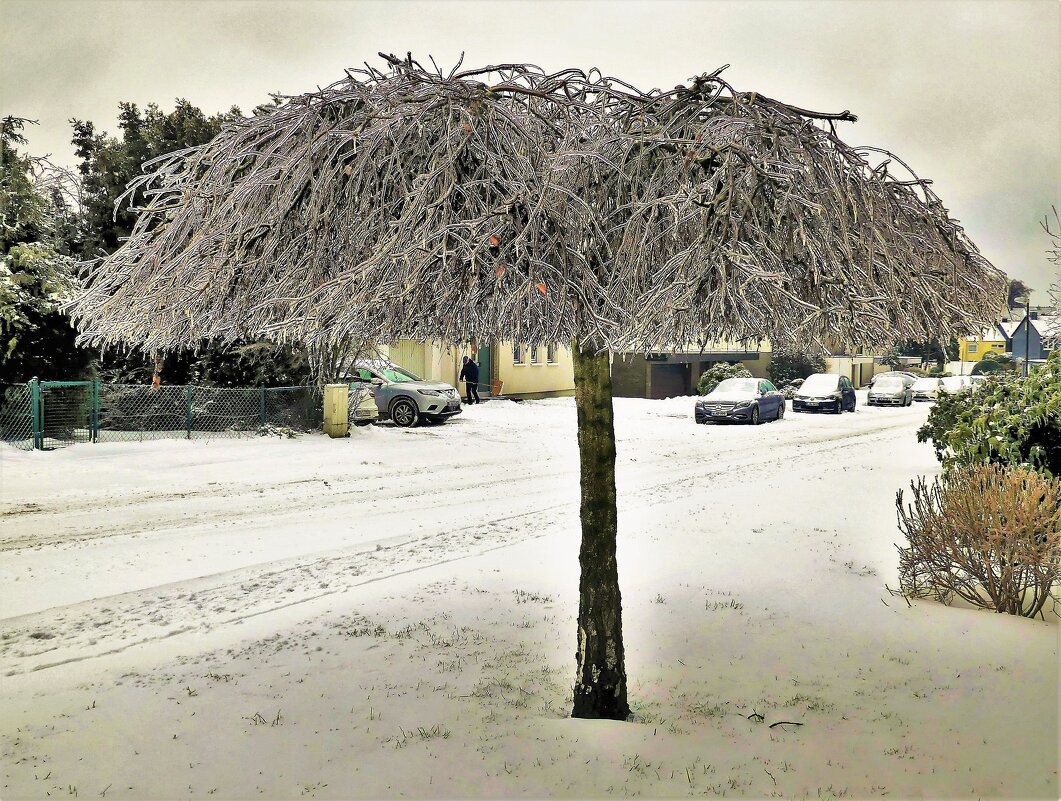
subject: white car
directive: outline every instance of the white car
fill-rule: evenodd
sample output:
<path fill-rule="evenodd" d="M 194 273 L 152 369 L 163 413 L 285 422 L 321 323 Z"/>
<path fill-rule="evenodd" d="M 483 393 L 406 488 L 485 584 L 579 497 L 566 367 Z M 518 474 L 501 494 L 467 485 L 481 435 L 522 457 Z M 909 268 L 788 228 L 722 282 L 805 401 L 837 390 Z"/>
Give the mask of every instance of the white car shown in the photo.
<path fill-rule="evenodd" d="M 362 426 L 374 423 L 378 418 L 378 409 L 375 399 L 365 384 L 354 383 L 350 385 L 348 419 L 351 424 Z"/>
<path fill-rule="evenodd" d="M 936 400 L 941 390 L 942 379 L 934 377 L 922 377 L 917 379 L 911 387 L 914 401 L 932 401 Z"/>
<path fill-rule="evenodd" d="M 949 394 L 956 394 L 960 392 L 971 385 L 968 376 L 950 376 L 942 378 L 939 392 Z"/>
<path fill-rule="evenodd" d="M 462 412 L 460 396 L 455 387 L 446 383 L 421 379 L 408 370 L 386 360 L 368 360 L 355 363 L 353 373 L 350 377 L 352 385 L 362 385 L 374 397 L 379 418 L 392 420 L 397 427 L 413 427 L 423 420 L 435 423 L 441 423 Z"/>

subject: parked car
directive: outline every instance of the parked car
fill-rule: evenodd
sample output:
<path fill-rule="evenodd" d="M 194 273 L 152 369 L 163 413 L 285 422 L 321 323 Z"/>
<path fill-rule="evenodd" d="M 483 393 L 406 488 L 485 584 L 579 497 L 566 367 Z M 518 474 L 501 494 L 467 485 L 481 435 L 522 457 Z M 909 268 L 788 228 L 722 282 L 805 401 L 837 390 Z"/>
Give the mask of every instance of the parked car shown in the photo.
<path fill-rule="evenodd" d="M 413 427 L 423 420 L 440 423 L 462 412 L 460 396 L 456 388 L 443 382 L 423 380 L 408 370 L 387 361 L 365 361 L 354 364 L 354 374 L 350 376 L 352 385 L 365 384 L 375 400 L 378 414 L 381 419 L 390 418 L 398 427 Z"/>
<path fill-rule="evenodd" d="M 968 376 L 948 376 L 941 379 L 941 392 L 949 394 L 956 394 L 971 385 Z"/>
<path fill-rule="evenodd" d="M 379 415 L 376 400 L 368 388 L 372 385 L 361 381 L 351 382 L 350 386 L 348 419 L 351 424 L 362 426 L 371 424 L 377 420 Z"/>
<path fill-rule="evenodd" d="M 982 375 L 972 375 L 968 377 L 969 383 L 973 390 L 975 390 L 980 386 L 987 382 L 987 377 Z"/>
<path fill-rule="evenodd" d="M 784 395 L 768 380 L 752 378 L 730 378 L 722 381 L 711 392 L 696 403 L 694 416 L 697 423 L 706 423 L 710 421 L 745 422 L 756 424 L 765 421 L 783 419 L 786 407 Z"/>
<path fill-rule="evenodd" d="M 871 406 L 910 406 L 913 401 L 913 393 L 911 387 L 915 381 L 908 381 L 906 376 L 902 374 L 893 374 L 878 376 L 871 385 L 868 393 L 867 404 Z"/>
<path fill-rule="evenodd" d="M 886 371 L 872 376 L 869 387 L 872 389 L 878 379 L 886 378 L 901 377 L 905 382 L 907 386 L 911 385 L 917 380 L 918 376 L 912 373 L 904 371 Z"/>
<path fill-rule="evenodd" d="M 913 392 L 914 401 L 934 401 L 938 396 L 941 389 L 942 379 L 935 377 L 922 377 L 917 379 L 911 388 Z"/>
<path fill-rule="evenodd" d="M 793 400 L 793 412 L 820 411 L 830 411 L 838 414 L 844 411 L 856 411 L 856 397 L 854 388 L 847 376 L 831 373 L 818 373 L 806 378 Z"/>

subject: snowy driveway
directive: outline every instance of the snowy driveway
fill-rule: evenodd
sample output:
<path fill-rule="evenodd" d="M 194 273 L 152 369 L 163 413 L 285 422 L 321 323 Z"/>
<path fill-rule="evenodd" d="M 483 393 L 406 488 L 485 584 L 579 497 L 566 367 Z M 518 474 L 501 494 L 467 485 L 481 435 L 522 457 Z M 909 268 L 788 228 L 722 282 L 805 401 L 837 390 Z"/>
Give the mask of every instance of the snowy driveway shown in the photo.
<path fill-rule="evenodd" d="M 54 453 L 0 453 L 0 673 L 4 678 L 2 797 L 38 796 L 79 782 L 94 796 L 112 779 L 108 797 L 260 796 L 673 795 L 728 788 L 729 794 L 980 795 L 1056 796 L 1056 768 L 1049 763 L 1057 732 L 1057 626 L 918 604 L 910 610 L 883 590 L 895 581 L 894 492 L 936 467 L 929 448 L 914 439 L 927 408 L 866 409 L 841 416 L 796 415 L 762 426 L 695 426 L 691 400 L 616 400 L 620 551 L 634 724 L 600 724 L 607 747 L 563 716 L 573 662 L 577 575 L 577 456 L 572 399 L 473 406 L 447 425 L 406 431 L 387 426 L 356 430 L 348 441 L 309 436 L 295 440 L 165 441 L 78 446 Z M 267 713 L 271 739 L 248 709 L 283 685 L 285 701 Z M 98 721 L 96 700 L 111 709 L 101 730 L 74 724 L 72 716 Z M 256 776 L 240 769 L 251 752 L 286 756 L 262 759 Z M 320 739 L 322 729 L 347 732 L 342 716 L 358 718 L 358 732 Z M 134 756 L 117 745 L 124 737 L 144 742 Z M 990 746 L 1017 736 L 1020 754 Z M 309 762 L 288 752 L 312 747 Z M 838 736 L 851 742 L 832 755 Z"/>

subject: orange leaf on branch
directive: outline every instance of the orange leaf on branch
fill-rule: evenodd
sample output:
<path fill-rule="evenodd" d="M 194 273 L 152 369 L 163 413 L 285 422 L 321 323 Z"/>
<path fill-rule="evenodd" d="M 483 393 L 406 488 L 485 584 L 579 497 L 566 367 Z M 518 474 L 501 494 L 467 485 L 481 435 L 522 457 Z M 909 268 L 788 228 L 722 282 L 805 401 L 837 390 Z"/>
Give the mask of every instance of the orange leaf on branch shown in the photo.
<path fill-rule="evenodd" d="M 499 278 L 503 276 L 505 272 L 505 266 L 502 262 L 495 267 L 495 275 Z"/>
<path fill-rule="evenodd" d="M 500 242 L 499 238 L 495 235 L 492 235 L 489 240 L 490 247 L 495 247 L 499 246 Z"/>
<path fill-rule="evenodd" d="M 544 296 L 547 292 L 547 286 L 543 283 L 537 283 L 536 286 L 537 290 Z"/>

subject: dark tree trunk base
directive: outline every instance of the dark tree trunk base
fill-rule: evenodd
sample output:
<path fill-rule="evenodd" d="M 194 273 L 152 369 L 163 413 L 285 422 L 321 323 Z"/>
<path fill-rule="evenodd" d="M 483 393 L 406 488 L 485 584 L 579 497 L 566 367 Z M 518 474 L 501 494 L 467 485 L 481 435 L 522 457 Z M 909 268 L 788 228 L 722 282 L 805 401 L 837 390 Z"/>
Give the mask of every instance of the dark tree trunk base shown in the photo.
<path fill-rule="evenodd" d="M 609 354 L 573 343 L 573 353 L 581 476 L 581 498 L 580 601 L 578 619 L 577 669 L 572 717 L 581 718 L 625 720 L 629 717 L 621 616 L 621 603 L 616 560 L 617 516 L 615 482 L 615 448 Z"/>

